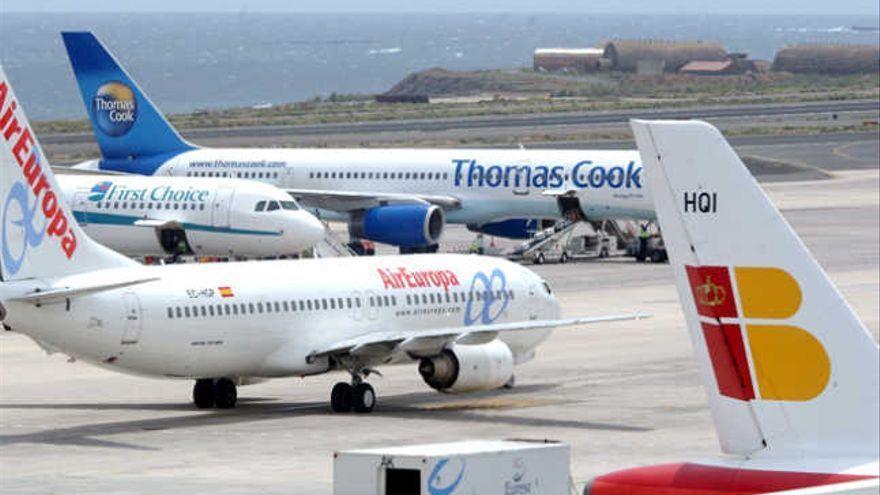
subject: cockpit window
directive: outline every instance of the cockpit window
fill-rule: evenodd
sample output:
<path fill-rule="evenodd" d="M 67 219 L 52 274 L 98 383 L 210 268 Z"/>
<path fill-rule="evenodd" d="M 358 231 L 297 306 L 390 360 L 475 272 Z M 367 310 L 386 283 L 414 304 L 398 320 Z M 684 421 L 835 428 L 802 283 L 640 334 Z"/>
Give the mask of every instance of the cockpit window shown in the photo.
<path fill-rule="evenodd" d="M 256 203 L 255 210 L 255 211 L 260 212 L 264 211 L 266 206 L 266 201 L 259 201 Z"/>
<path fill-rule="evenodd" d="M 276 201 L 270 201 L 267 207 L 267 211 L 274 211 L 280 209 L 279 203 Z"/>
<path fill-rule="evenodd" d="M 295 201 L 280 201 L 281 207 L 285 210 L 289 210 L 294 211 L 299 209 L 299 207 Z"/>

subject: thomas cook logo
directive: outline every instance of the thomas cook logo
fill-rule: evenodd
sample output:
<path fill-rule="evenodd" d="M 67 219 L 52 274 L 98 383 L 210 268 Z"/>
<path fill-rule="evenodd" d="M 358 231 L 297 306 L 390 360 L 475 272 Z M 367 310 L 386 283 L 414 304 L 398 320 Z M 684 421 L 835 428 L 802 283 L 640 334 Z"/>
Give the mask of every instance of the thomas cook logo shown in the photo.
<path fill-rule="evenodd" d="M 137 103 L 133 90 L 127 85 L 118 81 L 109 81 L 100 86 L 97 90 L 92 101 L 92 111 L 95 123 L 102 132 L 111 137 L 118 137 L 127 133 L 135 122 L 137 115 Z"/>
<path fill-rule="evenodd" d="M 502 315 L 509 303 L 509 295 L 507 291 L 506 278 L 502 270 L 495 268 L 489 276 L 482 272 L 477 272 L 472 280 L 469 291 L 470 297 L 465 307 L 464 320 L 465 325 L 482 324 L 487 325 L 492 323 Z"/>
<path fill-rule="evenodd" d="M 90 191 L 88 198 L 91 201 L 99 201 L 103 200 L 107 193 L 110 189 L 113 183 L 109 181 L 103 181 L 94 185 Z"/>
<path fill-rule="evenodd" d="M 432 470 L 428 477 L 427 484 L 427 490 L 430 495 L 452 495 L 463 479 L 465 470 L 465 463 L 463 459 L 454 460 L 450 458 L 444 458 L 439 460 Z"/>
<path fill-rule="evenodd" d="M 28 205 L 28 191 L 22 182 L 14 182 L 5 200 L 2 217 L 2 247 L 1 251 L 3 263 L 3 267 L 9 275 L 14 275 L 20 270 L 29 248 L 36 248 L 42 244 L 47 227 L 47 222 L 40 228 L 34 226 L 34 218 L 38 209 L 36 201 L 32 207 Z"/>
<path fill-rule="evenodd" d="M 747 401 L 756 399 L 759 393 L 762 400 L 807 401 L 818 397 L 825 389 L 830 379 L 831 367 L 830 360 L 823 345 L 813 334 L 802 328 L 789 324 L 789 320 L 798 314 L 802 301 L 801 288 L 794 277 L 783 269 L 768 267 L 685 266 L 719 393 L 729 398 Z M 733 298 L 734 293 L 739 296 L 738 301 Z"/>

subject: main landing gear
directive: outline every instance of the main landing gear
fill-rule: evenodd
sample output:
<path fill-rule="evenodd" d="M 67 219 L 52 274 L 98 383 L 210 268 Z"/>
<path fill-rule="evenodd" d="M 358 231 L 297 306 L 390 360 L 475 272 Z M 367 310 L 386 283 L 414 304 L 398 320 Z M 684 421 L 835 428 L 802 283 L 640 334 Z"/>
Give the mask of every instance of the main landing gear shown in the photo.
<path fill-rule="evenodd" d="M 352 383 L 342 382 L 336 383 L 332 389 L 330 402 L 331 408 L 334 412 L 349 412 L 353 410 L 359 413 L 367 413 L 372 411 L 376 402 L 376 396 L 375 391 L 371 385 L 363 381 L 360 375 L 352 373 Z"/>
<path fill-rule="evenodd" d="M 197 408 L 204 409 L 215 407 L 219 409 L 230 409 L 236 406 L 237 398 L 237 388 L 234 382 L 228 378 L 210 379 L 197 379 L 193 389 L 193 401 Z"/>

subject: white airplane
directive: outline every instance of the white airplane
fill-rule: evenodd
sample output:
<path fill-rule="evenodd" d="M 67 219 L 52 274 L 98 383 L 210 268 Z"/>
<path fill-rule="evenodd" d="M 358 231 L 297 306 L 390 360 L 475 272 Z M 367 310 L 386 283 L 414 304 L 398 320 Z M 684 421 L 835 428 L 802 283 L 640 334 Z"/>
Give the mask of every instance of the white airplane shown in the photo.
<path fill-rule="evenodd" d="M 754 494 L 802 489 L 791 494 L 878 493 L 880 360 L 876 342 L 719 132 L 707 123 L 691 121 L 663 122 L 633 121 L 632 125 L 648 177 L 653 184 L 656 209 L 675 276 L 678 292 L 724 457 L 629 469 L 599 476 L 584 490 L 587 495 L 688 495 Z"/>
<path fill-rule="evenodd" d="M 376 392 L 363 380 L 378 365 L 418 361 L 420 374 L 432 388 L 454 392 L 496 388 L 512 382 L 514 365 L 529 361 L 552 327 L 637 318 L 640 314 L 559 320 L 559 306 L 548 285 L 528 269 L 500 259 L 468 255 L 439 255 L 341 258 L 314 260 L 144 266 L 93 241 L 81 228 L 66 202 L 3 72 L 0 67 L 0 280 L 0 318 L 8 328 L 28 335 L 47 351 L 56 351 L 116 371 L 169 378 L 196 379 L 192 397 L 197 407 L 234 407 L 238 385 L 268 378 L 312 375 L 335 370 L 348 371 L 353 383 L 340 382 L 332 389 L 331 404 L 334 411 L 372 411 Z"/>
<path fill-rule="evenodd" d="M 268 182 L 288 191 L 307 207 L 319 208 L 326 219 L 347 221 L 351 235 L 401 247 L 402 252 L 435 250 L 446 222 L 468 225 L 471 229 L 502 237 L 527 238 L 542 227 L 544 220 L 554 221 L 570 211 L 580 211 L 585 218 L 596 220 L 612 218 L 654 218 L 653 209 L 637 151 L 482 150 L 474 149 L 292 149 L 200 148 L 183 139 L 102 44 L 91 32 L 66 32 L 62 35 L 103 157 L 77 167 L 128 173 L 198 177 L 236 177 Z"/>
<path fill-rule="evenodd" d="M 149 177 L 129 175 L 100 176 L 92 175 L 58 175 L 57 181 L 72 213 L 88 236 L 114 250 L 132 256 L 165 256 L 171 254 L 193 254 L 207 256 L 265 257 L 297 254 L 321 241 L 325 234 L 324 226 L 318 219 L 303 209 L 286 193 L 270 185 L 248 180 L 228 179 Z"/>

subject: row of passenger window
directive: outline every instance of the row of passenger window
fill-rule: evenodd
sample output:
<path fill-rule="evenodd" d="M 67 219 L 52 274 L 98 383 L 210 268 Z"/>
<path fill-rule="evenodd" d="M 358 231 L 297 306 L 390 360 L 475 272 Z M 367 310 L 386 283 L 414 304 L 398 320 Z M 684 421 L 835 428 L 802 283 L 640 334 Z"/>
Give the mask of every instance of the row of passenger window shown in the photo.
<path fill-rule="evenodd" d="M 359 297 L 339 297 L 288 301 L 225 303 L 166 307 L 168 319 L 247 315 L 252 314 L 301 312 L 351 309 L 363 307 Z M 514 297 L 514 292 L 510 290 L 503 291 L 498 290 L 493 292 L 485 291 L 469 292 L 445 292 L 425 294 L 406 294 L 406 305 L 412 306 L 448 303 L 461 303 L 475 299 L 479 301 L 491 298 Z M 378 295 L 367 297 L 364 305 L 371 307 L 398 307 L 398 301 L 395 295 Z"/>
<path fill-rule="evenodd" d="M 309 173 L 309 179 L 388 179 L 411 180 L 448 180 L 448 172 L 363 172 L 313 171 Z"/>
<path fill-rule="evenodd" d="M 188 171 L 186 174 L 187 177 L 230 177 L 250 179 L 277 179 L 279 175 L 278 171 L 270 172 L 263 172 L 251 171 L 241 172 L 241 171 L 233 173 L 234 172 L 219 171 L 215 172 L 209 171 Z"/>
<path fill-rule="evenodd" d="M 170 210 L 205 210 L 205 203 L 197 203 L 155 202 L 135 202 L 117 201 L 113 202 L 107 201 L 103 202 L 99 201 L 95 203 L 96 209 L 148 209 L 150 210 L 155 209 L 159 210 L 163 209 Z"/>

